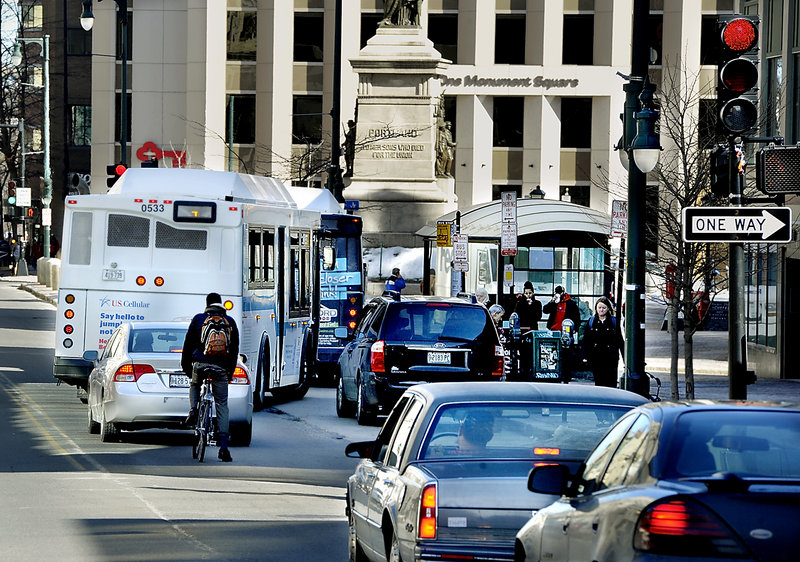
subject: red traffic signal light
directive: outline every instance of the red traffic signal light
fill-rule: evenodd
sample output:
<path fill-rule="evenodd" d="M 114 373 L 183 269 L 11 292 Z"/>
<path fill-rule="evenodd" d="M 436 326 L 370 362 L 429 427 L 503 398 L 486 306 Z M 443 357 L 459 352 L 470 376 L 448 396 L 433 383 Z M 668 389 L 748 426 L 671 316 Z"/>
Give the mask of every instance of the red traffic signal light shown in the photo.
<path fill-rule="evenodd" d="M 753 128 L 758 120 L 755 92 L 750 91 L 757 87 L 759 79 L 755 56 L 759 34 L 758 29 L 759 19 L 753 16 L 723 16 L 718 19 L 720 30 L 719 56 L 717 61 L 718 69 L 718 102 L 719 122 L 727 133 L 742 133 Z"/>
<path fill-rule="evenodd" d="M 107 186 L 112 187 L 116 182 L 124 173 L 126 170 L 126 166 L 122 164 L 115 165 L 107 165 L 107 173 L 109 177 L 107 180 Z"/>

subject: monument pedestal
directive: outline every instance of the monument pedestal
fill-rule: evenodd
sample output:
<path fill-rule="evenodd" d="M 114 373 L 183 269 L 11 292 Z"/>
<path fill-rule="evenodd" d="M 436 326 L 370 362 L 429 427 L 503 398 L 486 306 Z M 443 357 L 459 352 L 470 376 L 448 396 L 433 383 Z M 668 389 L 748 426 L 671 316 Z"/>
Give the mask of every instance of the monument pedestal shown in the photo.
<path fill-rule="evenodd" d="M 419 27 L 380 27 L 357 57 L 350 61 L 359 78 L 353 176 L 344 192 L 345 199 L 359 201 L 359 213 L 364 219 L 364 240 L 366 246 L 421 246 L 421 241 L 413 235 L 420 227 L 455 208 L 454 179 L 435 177 L 437 126 L 442 117 L 439 113 L 439 77 L 450 63 L 436 50 Z"/>

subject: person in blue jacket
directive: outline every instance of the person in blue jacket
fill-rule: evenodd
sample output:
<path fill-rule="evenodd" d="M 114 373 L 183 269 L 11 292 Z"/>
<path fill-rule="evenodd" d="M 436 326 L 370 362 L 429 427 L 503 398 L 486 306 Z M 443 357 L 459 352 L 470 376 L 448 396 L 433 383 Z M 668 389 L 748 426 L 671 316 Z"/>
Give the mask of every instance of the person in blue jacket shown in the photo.
<path fill-rule="evenodd" d="M 385 291 L 395 291 L 399 293 L 405 288 L 406 284 L 404 279 L 400 273 L 400 269 L 396 267 L 392 269 L 392 275 L 388 278 L 385 284 Z"/>

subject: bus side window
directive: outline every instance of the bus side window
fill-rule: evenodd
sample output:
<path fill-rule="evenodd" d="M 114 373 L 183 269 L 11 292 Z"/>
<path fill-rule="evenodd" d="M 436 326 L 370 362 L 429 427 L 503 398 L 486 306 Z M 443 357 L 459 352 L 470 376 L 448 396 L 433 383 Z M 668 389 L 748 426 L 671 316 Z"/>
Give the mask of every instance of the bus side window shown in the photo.
<path fill-rule="evenodd" d="M 274 273 L 275 269 L 274 258 L 274 233 L 268 230 L 263 230 L 259 228 L 250 228 L 248 235 L 248 279 L 250 288 L 267 287 L 272 287 L 274 283 Z"/>
<path fill-rule="evenodd" d="M 334 246 L 325 246 L 322 248 L 323 268 L 325 270 L 334 270 L 336 267 L 336 252 Z"/>
<path fill-rule="evenodd" d="M 92 213 L 88 212 L 74 212 L 72 216 L 71 233 L 69 251 L 69 263 L 73 265 L 89 265 L 91 258 L 92 226 Z"/>

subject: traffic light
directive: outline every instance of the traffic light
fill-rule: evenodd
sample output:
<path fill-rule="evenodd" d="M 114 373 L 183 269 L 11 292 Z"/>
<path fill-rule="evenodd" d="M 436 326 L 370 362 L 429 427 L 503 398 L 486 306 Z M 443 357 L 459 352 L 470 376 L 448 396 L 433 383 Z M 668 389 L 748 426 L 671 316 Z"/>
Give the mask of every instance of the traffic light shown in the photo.
<path fill-rule="evenodd" d="M 7 201 L 10 206 L 16 206 L 16 188 L 15 190 L 16 185 L 14 181 L 10 181 L 8 185 L 8 197 Z"/>
<path fill-rule="evenodd" d="M 756 153 L 756 184 L 759 190 L 768 195 L 781 194 L 800 193 L 800 146 L 766 146 Z"/>
<path fill-rule="evenodd" d="M 718 146 L 710 153 L 710 188 L 713 194 L 718 197 L 724 197 L 728 196 L 730 191 L 729 180 L 729 149 L 724 146 Z"/>
<path fill-rule="evenodd" d="M 28 207 L 27 210 L 27 217 L 29 218 L 33 218 L 34 216 L 34 210 L 32 207 Z"/>
<path fill-rule="evenodd" d="M 122 164 L 117 164 L 115 165 L 107 165 L 107 175 L 108 173 L 107 185 L 109 188 L 113 186 L 119 178 L 123 175 L 127 168 Z"/>
<path fill-rule="evenodd" d="M 718 68 L 717 103 L 719 122 L 725 133 L 740 134 L 753 128 L 758 121 L 756 92 L 759 79 L 757 65 L 757 58 L 759 31 L 759 20 L 757 16 L 736 16 L 720 16 L 717 21 L 720 32 L 720 40 L 717 64 Z"/>

